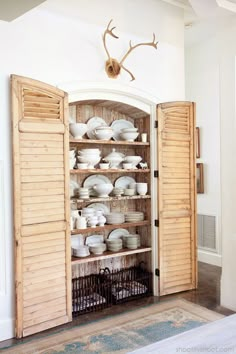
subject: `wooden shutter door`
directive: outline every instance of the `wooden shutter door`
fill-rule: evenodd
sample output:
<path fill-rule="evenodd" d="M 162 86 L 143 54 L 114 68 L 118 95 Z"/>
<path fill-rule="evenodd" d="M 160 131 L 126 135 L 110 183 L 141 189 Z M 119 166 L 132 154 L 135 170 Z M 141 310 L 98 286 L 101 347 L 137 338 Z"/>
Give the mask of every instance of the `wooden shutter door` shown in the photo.
<path fill-rule="evenodd" d="M 16 302 L 16 336 L 20 337 L 29 335 L 67 322 L 71 320 L 71 278 L 70 241 L 69 210 L 69 176 L 68 159 L 69 139 L 67 117 L 68 105 L 67 96 L 64 92 L 49 85 L 33 80 L 13 75 L 11 79 L 12 89 L 13 143 L 14 199 L 15 266 Z"/>
<path fill-rule="evenodd" d="M 195 170 L 195 107 L 193 103 L 187 102 L 174 102 L 172 103 L 161 104 L 157 106 L 158 129 L 158 164 L 159 168 L 158 189 L 159 238 L 160 295 L 164 295 L 191 289 L 196 288 L 196 197 Z"/>

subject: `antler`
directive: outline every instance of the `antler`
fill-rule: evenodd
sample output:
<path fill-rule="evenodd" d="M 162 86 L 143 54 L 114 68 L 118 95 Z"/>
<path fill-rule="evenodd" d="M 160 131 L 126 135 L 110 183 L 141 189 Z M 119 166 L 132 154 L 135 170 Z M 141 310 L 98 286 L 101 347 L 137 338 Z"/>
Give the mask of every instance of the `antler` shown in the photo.
<path fill-rule="evenodd" d="M 107 48 L 106 43 L 106 35 L 108 34 L 117 39 L 120 38 L 114 34 L 113 31 L 116 27 L 109 28 L 113 20 L 111 19 L 108 24 L 106 30 L 104 31 L 103 38 L 103 42 L 105 50 L 107 54 L 108 58 L 105 65 L 105 69 L 108 76 L 108 77 L 113 78 L 117 78 L 120 73 L 121 68 L 123 68 L 131 77 L 131 81 L 135 80 L 135 78 L 131 72 L 126 68 L 124 67 L 123 63 L 129 54 L 137 47 L 146 45 L 147 46 L 153 46 L 156 50 L 158 42 L 155 42 L 155 35 L 153 32 L 153 41 L 151 42 L 146 42 L 137 44 L 133 46 L 132 45 L 130 40 L 129 44 L 130 48 L 119 63 L 118 60 L 117 60 L 111 57 Z"/>
<path fill-rule="evenodd" d="M 153 46 L 156 50 L 157 48 L 158 40 L 156 43 L 155 40 L 155 33 L 153 33 L 153 41 L 151 42 L 146 42 L 137 44 L 133 46 L 132 47 L 131 40 L 129 43 L 130 47 L 129 49 L 120 62 L 121 67 L 123 63 L 127 57 L 131 52 L 131 51 L 140 46 L 146 45 L 147 46 Z"/>
<path fill-rule="evenodd" d="M 110 26 L 112 21 L 114 20 L 112 19 L 111 19 L 108 24 L 106 30 L 104 31 L 103 38 L 103 42 L 105 50 L 108 56 L 108 59 L 111 59 L 111 57 L 107 48 L 106 43 L 106 35 L 109 34 L 113 37 L 117 39 L 120 38 L 114 34 L 113 31 L 116 27 L 112 27 L 110 30 L 109 27 Z"/>

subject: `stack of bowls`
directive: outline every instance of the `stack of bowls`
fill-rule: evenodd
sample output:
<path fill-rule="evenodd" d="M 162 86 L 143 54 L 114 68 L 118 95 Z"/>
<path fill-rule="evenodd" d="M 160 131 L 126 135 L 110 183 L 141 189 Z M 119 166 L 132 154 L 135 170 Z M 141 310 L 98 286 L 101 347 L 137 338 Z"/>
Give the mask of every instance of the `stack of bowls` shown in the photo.
<path fill-rule="evenodd" d="M 89 248 L 88 246 L 79 246 L 75 248 L 73 248 L 73 255 L 76 257 L 88 257 L 86 256 L 90 255 Z"/>
<path fill-rule="evenodd" d="M 107 245 L 107 249 L 110 251 L 115 252 L 117 252 L 122 249 L 122 239 L 118 238 L 116 239 L 110 239 L 112 240 L 107 239 L 106 241 Z"/>
<path fill-rule="evenodd" d="M 140 235 L 138 234 L 131 234 L 127 235 L 123 235 L 122 237 L 123 241 L 123 246 L 128 248 L 131 249 L 135 249 L 141 245 L 140 239 Z"/>
<path fill-rule="evenodd" d="M 122 195 L 123 193 L 124 195 L 124 189 L 123 188 L 115 187 L 112 192 L 114 196 L 118 196 L 117 197 Z"/>
<path fill-rule="evenodd" d="M 125 222 L 125 217 L 123 213 L 116 212 L 112 212 L 110 213 L 105 215 L 107 224 L 121 224 Z"/>
<path fill-rule="evenodd" d="M 134 222 L 143 221 L 144 219 L 144 214 L 143 212 L 133 211 L 129 211 L 131 212 L 126 212 L 125 215 L 125 222 Z"/>
<path fill-rule="evenodd" d="M 127 196 L 134 196 L 135 194 L 135 189 L 127 188 L 129 189 L 125 189 L 124 191 L 124 195 Z"/>
<path fill-rule="evenodd" d="M 93 243 L 95 244 L 91 244 L 89 247 L 90 252 L 96 255 L 98 255 L 103 254 L 103 253 L 106 249 L 106 244 L 104 243 Z"/>
<path fill-rule="evenodd" d="M 79 198 L 82 199 L 89 199 L 89 189 L 87 188 L 80 188 L 79 191 Z"/>
<path fill-rule="evenodd" d="M 88 169 L 94 169 L 94 166 L 98 164 L 101 159 L 101 153 L 100 149 L 96 148 L 92 149 L 83 149 L 80 151 L 78 151 L 78 159 L 80 163 L 88 163 Z"/>

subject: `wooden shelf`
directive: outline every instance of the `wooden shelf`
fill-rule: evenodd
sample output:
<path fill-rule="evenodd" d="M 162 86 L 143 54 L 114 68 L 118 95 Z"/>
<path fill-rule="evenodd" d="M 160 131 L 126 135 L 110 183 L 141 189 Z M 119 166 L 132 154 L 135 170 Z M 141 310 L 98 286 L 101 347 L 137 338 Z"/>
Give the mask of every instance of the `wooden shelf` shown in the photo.
<path fill-rule="evenodd" d="M 130 170 L 122 169 L 72 169 L 71 171 L 70 169 L 70 174 L 82 174 L 93 173 L 97 174 L 112 173 L 126 173 L 124 174 L 131 173 L 149 173 L 150 171 L 150 169 L 128 169 Z"/>
<path fill-rule="evenodd" d="M 118 197 L 114 196 L 106 198 L 101 198 L 95 197 L 87 199 L 81 199 L 73 197 L 71 200 L 72 204 L 74 202 L 80 203 L 84 203 L 101 202 L 109 202 L 123 200 L 136 200 L 151 199 L 151 196 L 149 195 L 142 196 L 138 195 L 133 195 L 135 196 L 122 196 Z"/>
<path fill-rule="evenodd" d="M 123 249 L 118 252 L 105 251 L 102 255 L 92 255 L 82 258 L 76 257 L 72 257 L 72 266 L 75 264 L 82 264 L 96 261 L 105 259 L 119 257 L 124 256 L 141 253 L 149 252 L 151 251 L 151 247 L 140 247 L 134 250 L 127 249 Z"/>
<path fill-rule="evenodd" d="M 97 140 L 85 139 L 77 140 L 79 139 L 70 138 L 70 144 L 75 144 L 73 145 L 82 144 L 87 144 L 110 145 L 116 145 L 135 146 L 150 146 L 150 144 L 149 142 L 143 143 L 145 142 L 136 141 L 132 142 L 124 141 L 103 140 Z"/>
<path fill-rule="evenodd" d="M 72 231 L 71 230 L 71 235 L 79 234 L 83 234 L 100 231 L 109 230 L 119 228 L 126 228 L 139 226 L 143 226 L 150 225 L 150 221 L 149 220 L 145 220 L 143 221 L 132 223 L 125 222 L 121 224 L 106 224 L 105 226 L 89 227 L 85 229 L 76 229 Z"/>

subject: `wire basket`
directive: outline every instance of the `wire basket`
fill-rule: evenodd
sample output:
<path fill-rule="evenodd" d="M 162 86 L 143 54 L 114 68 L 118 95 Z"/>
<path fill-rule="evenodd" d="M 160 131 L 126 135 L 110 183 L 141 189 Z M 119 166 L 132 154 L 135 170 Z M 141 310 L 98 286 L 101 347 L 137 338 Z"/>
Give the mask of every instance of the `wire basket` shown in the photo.
<path fill-rule="evenodd" d="M 84 313 L 97 311 L 110 306 L 112 304 L 110 284 L 106 282 L 101 282 L 100 276 L 96 274 L 92 274 L 88 276 L 79 277 L 72 279 L 72 313 L 73 317 L 77 316 Z"/>
<path fill-rule="evenodd" d="M 135 267 L 124 268 L 120 270 L 114 270 L 110 271 L 109 268 L 102 269 L 100 272 L 101 277 L 101 281 L 105 284 L 110 284 L 110 288 L 112 301 L 113 304 L 116 304 L 128 301 L 139 297 L 143 297 L 152 295 L 152 273 L 147 271 L 140 265 Z"/>

